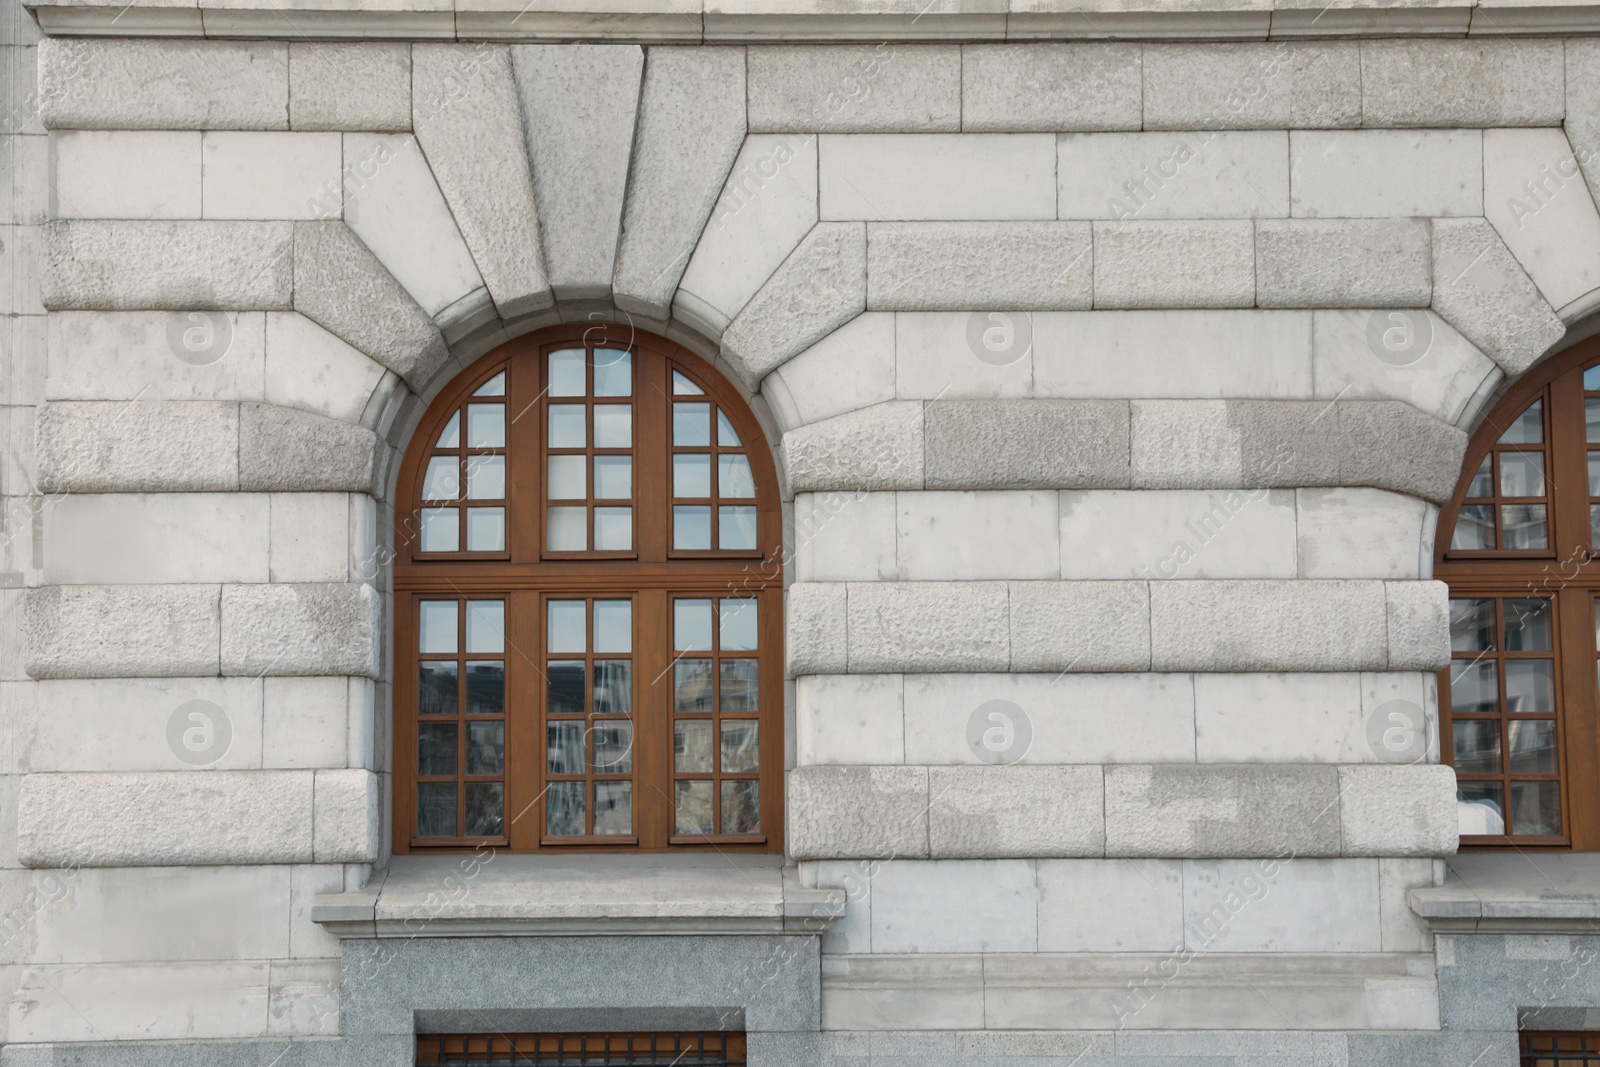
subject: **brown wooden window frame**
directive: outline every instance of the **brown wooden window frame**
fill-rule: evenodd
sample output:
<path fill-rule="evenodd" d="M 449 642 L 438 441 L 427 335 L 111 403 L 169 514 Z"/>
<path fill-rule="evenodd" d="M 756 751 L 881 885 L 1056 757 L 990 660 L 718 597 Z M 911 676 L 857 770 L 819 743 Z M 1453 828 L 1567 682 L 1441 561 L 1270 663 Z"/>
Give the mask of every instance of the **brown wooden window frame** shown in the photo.
<path fill-rule="evenodd" d="M 1499 774 L 1457 771 L 1460 786 L 1502 781 L 1505 834 L 1463 834 L 1462 848 L 1552 848 L 1590 851 L 1600 849 L 1600 705 L 1596 632 L 1600 616 L 1600 544 L 1591 525 L 1591 502 L 1600 503 L 1600 494 L 1591 495 L 1587 453 L 1600 453 L 1600 440 L 1587 441 L 1585 399 L 1600 400 L 1600 389 L 1584 392 L 1584 370 L 1600 366 L 1600 341 L 1588 341 L 1550 358 L 1505 392 L 1469 440 L 1456 493 L 1439 513 L 1433 577 L 1448 584 L 1451 600 L 1489 600 L 1495 613 L 1494 650 L 1481 653 L 1458 647 L 1451 655 L 1456 670 L 1467 671 L 1466 662 L 1476 660 L 1550 659 L 1553 663 L 1553 714 L 1512 712 L 1506 701 L 1506 670 L 1497 665 L 1494 712 L 1455 714 L 1452 708 L 1452 668 L 1439 673 L 1441 751 L 1445 762 L 1456 767 L 1456 723 L 1471 720 L 1498 722 Z M 1509 789 L 1513 781 L 1532 783 L 1557 780 L 1562 825 L 1560 834 L 1517 834 Z M 1553 720 L 1556 743 L 1555 775 L 1513 772 L 1508 724 L 1542 719 Z M 1506 549 L 1498 509 L 1506 499 L 1546 505 L 1546 545 L 1534 548 Z M 1501 488 L 1500 455 L 1531 450 L 1544 453 L 1544 496 L 1507 498 Z M 1507 629 L 1527 607 L 1510 601 L 1546 600 L 1551 638 L 1550 652 L 1508 650 Z M 1452 549 L 1452 538 L 1463 506 L 1494 506 L 1496 541 L 1494 548 Z M 1499 443 L 1515 420 L 1537 402 L 1542 404 L 1543 441 L 1536 445 Z M 1474 476 L 1492 453 L 1490 495 L 1473 489 Z"/>
<path fill-rule="evenodd" d="M 1600 1031 L 1522 1031 L 1519 1036 L 1521 1067 L 1600 1067 Z"/>
<path fill-rule="evenodd" d="M 421 418 L 398 475 L 394 540 L 394 852 L 400 854 L 492 846 L 515 852 L 690 851 L 782 852 L 783 834 L 782 516 L 775 465 L 765 434 L 742 396 L 710 364 L 673 342 L 626 327 L 589 323 L 553 327 L 519 338 L 483 356 L 441 392 Z M 756 661 L 755 711 L 719 709 L 712 719 L 713 774 L 678 774 L 674 751 L 674 669 L 686 657 L 720 660 L 722 651 L 681 652 L 674 650 L 673 601 L 738 599 L 754 606 L 754 648 L 726 655 Z M 551 714 L 547 663 L 612 658 L 588 644 L 582 654 L 550 652 L 548 605 L 551 600 L 585 601 L 585 640 L 593 642 L 594 601 L 629 601 L 631 616 L 631 674 L 631 765 L 625 772 L 589 766 L 592 733 L 619 721 L 596 704 L 594 673 L 585 669 L 583 716 Z M 548 406 L 566 402 L 594 405 L 594 348 L 628 352 L 632 361 L 632 440 L 630 449 L 594 448 L 594 416 L 585 414 L 586 499 L 569 502 L 587 508 L 587 551 L 546 551 L 547 507 L 568 503 L 544 500 L 548 455 L 578 452 L 551 448 Z M 676 551 L 672 546 L 672 467 L 674 402 L 710 404 L 711 467 L 720 453 L 745 455 L 755 495 L 742 484 L 728 506 L 755 509 L 755 547 L 722 549 L 716 539 L 718 500 L 711 499 L 712 548 Z M 477 452 L 505 457 L 504 551 L 468 551 L 465 516 L 455 516 L 462 536 L 456 553 L 421 550 L 422 510 L 449 504 L 422 498 L 430 458 L 454 454 L 465 472 Z M 546 797 L 551 781 L 584 781 L 587 829 L 594 827 L 594 781 L 631 781 L 632 833 L 547 834 Z M 425 653 L 420 646 L 421 604 L 439 601 L 504 601 L 504 651 L 485 655 L 466 647 L 464 607 L 453 653 Z M 457 722 L 456 833 L 419 836 L 419 785 L 448 782 L 449 775 L 421 776 L 419 742 L 424 725 Z M 504 721 L 503 816 L 499 834 L 467 825 L 466 785 L 491 779 L 465 775 L 468 723 Z M 722 833 L 714 803 L 712 833 L 681 833 L 674 806 L 676 780 L 754 781 L 759 822 L 751 832 L 748 787 L 736 786 L 741 833 Z M 504 372 L 506 441 L 500 448 L 469 447 L 464 413 L 476 390 Z M 503 713 L 488 717 L 468 705 L 467 662 L 504 661 Z M 585 720 L 583 774 L 554 772 L 546 750 L 550 722 Z M 456 716 L 422 715 L 422 663 L 456 661 Z M 586 347 L 586 398 L 550 397 L 547 373 L 550 352 Z M 595 453 L 632 456 L 631 498 L 595 500 Z M 632 543 L 625 549 L 594 549 L 594 506 L 632 506 Z M 756 722 L 755 773 L 744 770 L 751 752 L 735 747 L 735 770 L 723 774 L 719 723 L 724 716 Z M 435 447 L 440 435 L 460 411 L 460 446 L 452 452 Z M 737 445 L 718 440 L 717 411 L 724 414 Z M 673 394 L 674 372 L 704 395 Z M 748 510 L 733 514 L 738 537 L 748 538 Z M 426 694 L 430 709 L 444 706 L 437 689 Z M 458 506 L 468 505 L 464 480 Z"/>

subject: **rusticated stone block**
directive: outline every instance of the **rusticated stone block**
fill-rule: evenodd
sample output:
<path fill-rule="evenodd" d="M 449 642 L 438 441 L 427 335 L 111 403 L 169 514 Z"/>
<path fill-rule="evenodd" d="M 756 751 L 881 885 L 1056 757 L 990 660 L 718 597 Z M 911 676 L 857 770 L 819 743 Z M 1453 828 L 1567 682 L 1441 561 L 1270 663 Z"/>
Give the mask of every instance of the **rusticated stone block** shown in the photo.
<path fill-rule="evenodd" d="M 1445 856 L 1455 853 L 1459 843 L 1456 780 L 1453 768 L 1436 765 L 1387 766 L 1375 765 L 1347 765 L 1338 767 L 1343 855 L 1364 857 Z"/>
<path fill-rule="evenodd" d="M 38 45 L 39 73 L 38 106 L 42 123 L 48 128 L 281 130 L 289 128 L 289 51 L 284 43 L 175 40 L 85 40 L 47 38 Z"/>
<path fill-rule="evenodd" d="M 218 587 L 211 585 L 129 586 L 41 586 L 25 593 L 22 626 L 25 648 L 24 669 L 34 678 L 161 677 L 204 677 L 218 673 Z"/>
<path fill-rule="evenodd" d="M 892 766 L 860 766 L 852 767 L 801 767 L 788 772 L 788 848 L 794 859 L 865 858 L 887 859 L 926 858 L 929 854 L 928 829 L 928 769 L 924 767 Z"/>
<path fill-rule="evenodd" d="M 959 46 L 887 44 L 760 46 L 748 49 L 748 121 L 752 132 L 955 132 L 961 129 L 962 56 Z"/>
<path fill-rule="evenodd" d="M 1256 225 L 1257 303 L 1262 307 L 1427 307 L 1432 294 L 1429 223 L 1424 219 L 1313 219 L 1259 220 Z"/>
<path fill-rule="evenodd" d="M 1356 127 L 1361 124 L 1361 86 L 1356 43 L 1282 40 L 1258 44 L 1197 43 L 1147 45 L 1143 50 L 1143 128 L 1150 130 L 1288 129 Z"/>
<path fill-rule="evenodd" d="M 381 597 L 371 586 L 359 583 L 231 585 L 221 589 L 221 673 L 225 675 L 350 675 L 379 678 L 379 641 L 381 633 Z"/>
<path fill-rule="evenodd" d="M 939 222 L 871 224 L 868 229 L 867 258 L 867 308 L 886 311 L 989 310 L 1014 311 L 1089 309 L 1093 298 L 1093 259 L 1091 225 L 1084 222 Z"/>
<path fill-rule="evenodd" d="M 1340 856 L 1339 768 L 1314 765 L 1199 765 L 1169 764 L 1148 766 L 1107 766 L 1105 772 L 1106 855 L 1110 857 L 1194 857 L 1199 858 Z"/>
<path fill-rule="evenodd" d="M 1565 112 L 1564 131 L 1574 150 L 1574 156 L 1581 169 L 1593 199 L 1600 201 L 1600 41 L 1593 38 L 1570 38 L 1565 41 Z"/>
<path fill-rule="evenodd" d="M 722 336 L 722 356 L 752 384 L 860 314 L 866 308 L 866 237 L 863 223 L 823 223 L 816 225 L 732 321 Z"/>
<path fill-rule="evenodd" d="M 790 491 L 862 491 L 924 488 L 924 404 L 917 401 L 890 401 L 797 428 L 785 434 L 781 442 Z"/>
<path fill-rule="evenodd" d="M 228 221 L 58 220 L 46 225 L 40 285 L 42 302 L 48 310 L 131 310 L 160 309 L 287 310 L 291 305 L 293 283 L 292 226 L 290 222 Z"/>
<path fill-rule="evenodd" d="M 787 617 L 786 646 L 789 672 L 792 676 L 841 673 L 848 669 L 846 597 L 846 584 L 839 583 L 796 582 L 788 590 L 786 599 Z"/>
<path fill-rule="evenodd" d="M 1097 766 L 928 767 L 928 815 L 929 855 L 936 859 L 957 858 L 976 859 L 1098 857 L 1105 853 L 1102 768 Z"/>
<path fill-rule="evenodd" d="M 1564 116 L 1562 41 L 1475 37 L 1464 40 L 1362 41 L 1360 63 L 1363 123 L 1369 127 L 1475 127 L 1560 125 Z"/>
<path fill-rule="evenodd" d="M 61 401 L 44 404 L 38 409 L 35 446 L 40 490 L 46 492 L 226 491 L 238 489 L 238 404 L 214 402 Z"/>
<path fill-rule="evenodd" d="M 1094 223 L 1094 307 L 1112 309 L 1155 308 L 1231 308 L 1255 305 L 1255 255 L 1252 223 L 1246 220 L 1142 220 Z"/>
<path fill-rule="evenodd" d="M 1434 290 L 1431 307 L 1512 377 L 1521 373 L 1563 338 L 1566 328 L 1486 219 L 1437 219 L 1432 222 Z"/>
<path fill-rule="evenodd" d="M 1376 671 L 1388 669 L 1387 611 L 1384 584 L 1379 581 L 1302 580 L 1156 581 L 1150 584 L 1152 671 Z"/>
<path fill-rule="evenodd" d="M 378 436 L 366 428 L 312 413 L 271 405 L 241 404 L 239 423 L 239 489 L 254 492 L 279 490 L 374 492 L 381 446 Z"/>
<path fill-rule="evenodd" d="M 1143 671 L 1150 669 L 1150 603 L 1146 581 L 1087 581 L 1053 582 L 1010 582 L 1009 595 L 1011 670 L 1056 672 Z"/>
<path fill-rule="evenodd" d="M 404 42 L 322 42 L 293 40 L 289 45 L 289 126 L 295 130 L 405 131 L 411 128 L 411 48 Z"/>
<path fill-rule="evenodd" d="M 933 672 L 1007 670 L 1009 665 L 1008 587 L 1002 582 L 866 582 L 849 584 L 847 600 L 849 669 L 852 673 L 912 671 Z"/>
<path fill-rule="evenodd" d="M 967 45 L 962 52 L 962 127 L 969 132 L 1139 130 L 1142 122 L 1141 47 L 1129 43 L 1063 43 Z"/>
<path fill-rule="evenodd" d="M 1388 624 L 1389 670 L 1437 671 L 1447 668 L 1451 657 L 1448 600 L 1448 589 L 1445 583 L 1436 581 L 1389 581 L 1385 583 Z"/>
<path fill-rule="evenodd" d="M 1126 401 L 1102 400 L 1033 399 L 993 401 L 932 401 L 926 413 L 927 489 L 1117 488 L 1130 484 L 1129 407 Z"/>
<path fill-rule="evenodd" d="M 378 776 L 369 771 L 356 769 L 336 769 L 315 771 L 313 810 L 313 857 L 315 863 L 372 863 L 377 858 L 380 821 Z"/>

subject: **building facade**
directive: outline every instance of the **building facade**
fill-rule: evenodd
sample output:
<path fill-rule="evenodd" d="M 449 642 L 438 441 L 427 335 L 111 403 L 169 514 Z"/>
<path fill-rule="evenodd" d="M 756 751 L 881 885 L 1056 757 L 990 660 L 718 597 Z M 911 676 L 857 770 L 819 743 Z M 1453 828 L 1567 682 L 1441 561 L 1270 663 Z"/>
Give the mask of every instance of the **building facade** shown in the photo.
<path fill-rule="evenodd" d="M 0 988 L 4 1067 L 528 1063 L 1446 1066 L 1600 1062 L 1600 412 L 1600 9 L 1584 4 L 1093 4 L 1070 0 L 467 0 L 67 1 L 5 9 L 3 567 L 0 595 Z"/>

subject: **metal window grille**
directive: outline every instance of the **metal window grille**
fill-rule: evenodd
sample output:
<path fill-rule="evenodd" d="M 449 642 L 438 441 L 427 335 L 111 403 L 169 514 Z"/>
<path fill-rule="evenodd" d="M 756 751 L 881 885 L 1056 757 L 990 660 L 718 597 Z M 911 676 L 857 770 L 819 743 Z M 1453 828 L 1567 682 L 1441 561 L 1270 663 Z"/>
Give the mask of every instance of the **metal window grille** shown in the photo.
<path fill-rule="evenodd" d="M 725 1032 L 692 1033 L 603 1033 L 439 1034 L 417 1035 L 417 1067 L 633 1067 L 745 1067 L 745 1034 Z"/>
<path fill-rule="evenodd" d="M 1528 1032 L 1521 1033 L 1521 1067 L 1600 1067 L 1600 1032 Z"/>

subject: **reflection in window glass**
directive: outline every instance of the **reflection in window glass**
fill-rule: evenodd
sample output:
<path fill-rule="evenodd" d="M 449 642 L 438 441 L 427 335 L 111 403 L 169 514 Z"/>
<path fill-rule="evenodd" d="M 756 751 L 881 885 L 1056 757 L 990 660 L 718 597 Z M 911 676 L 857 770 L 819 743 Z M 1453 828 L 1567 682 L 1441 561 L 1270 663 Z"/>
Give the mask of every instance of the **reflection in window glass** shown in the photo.
<path fill-rule="evenodd" d="M 721 725 L 721 771 L 725 774 L 757 773 L 759 766 L 759 727 L 756 720 L 722 720 Z"/>
<path fill-rule="evenodd" d="M 1600 399 L 1592 399 L 1585 400 L 1586 435 L 1585 440 L 1590 443 L 1600 443 Z"/>
<path fill-rule="evenodd" d="M 717 413 L 718 429 L 718 444 L 722 447 L 741 447 L 741 442 L 738 436 L 726 414 L 719 409 Z"/>
<path fill-rule="evenodd" d="M 1501 601 L 1505 631 L 1504 650 L 1512 652 L 1546 652 L 1552 650 L 1551 620 L 1550 613 L 1551 601 L 1544 598 L 1509 598 Z"/>
<path fill-rule="evenodd" d="M 1552 781 L 1537 782 L 1512 782 L 1511 789 L 1512 834 L 1523 835 L 1555 836 L 1561 834 L 1559 783 Z"/>
<path fill-rule="evenodd" d="M 419 666 L 419 694 L 418 709 L 420 715 L 446 715 L 453 716 L 457 713 L 458 697 L 458 685 L 457 666 L 454 661 L 422 661 Z"/>
<path fill-rule="evenodd" d="M 1501 505 L 1501 523 L 1504 540 L 1504 548 L 1511 550 L 1547 549 L 1546 505 L 1535 505 Z"/>
<path fill-rule="evenodd" d="M 700 835 L 713 833 L 712 806 L 712 782 L 708 780 L 675 781 L 674 797 L 675 801 L 675 833 L 682 835 Z"/>
<path fill-rule="evenodd" d="M 587 408 L 580 404 L 550 404 L 548 408 L 548 445 L 553 448 L 583 448 L 587 446 L 586 426 L 585 421 Z M 598 413 L 604 409 L 596 408 L 598 423 Z"/>
<path fill-rule="evenodd" d="M 673 601 L 674 617 L 674 651 L 710 651 L 712 647 L 711 601 L 707 599 L 678 599 Z"/>
<path fill-rule="evenodd" d="M 1554 720 L 1530 720 L 1508 722 L 1510 772 L 1515 775 L 1553 775 L 1557 773 L 1556 743 L 1556 729 Z"/>
<path fill-rule="evenodd" d="M 1499 725 L 1498 720 L 1482 720 L 1460 719 L 1452 723 L 1453 764 L 1459 774 L 1496 774 L 1501 773 Z"/>
<path fill-rule="evenodd" d="M 468 551 L 505 551 L 505 512 L 503 507 L 493 508 L 469 508 L 467 516 Z"/>
<path fill-rule="evenodd" d="M 759 795 L 756 781 L 750 780 L 722 781 L 722 834 L 746 834 L 759 832 Z"/>
<path fill-rule="evenodd" d="M 419 783 L 418 788 L 418 836 L 423 837 L 454 837 L 456 833 L 456 783 Z"/>
<path fill-rule="evenodd" d="M 718 495 L 724 498 L 746 499 L 756 497 L 755 488 L 752 474 L 748 459 L 743 455 L 721 455 L 719 459 L 718 486 Z"/>
<path fill-rule="evenodd" d="M 586 358 L 584 349 L 570 349 L 551 352 L 548 358 L 548 395 L 554 397 L 581 397 L 587 394 L 586 373 Z"/>
<path fill-rule="evenodd" d="M 1458 813 L 1459 833 L 1464 836 L 1471 835 L 1503 835 L 1505 831 L 1503 785 L 1495 782 L 1461 783 L 1458 787 Z"/>
<path fill-rule="evenodd" d="M 454 653 L 457 649 L 457 601 L 421 601 L 419 605 L 420 635 L 420 651 L 424 653 Z"/>
<path fill-rule="evenodd" d="M 1542 399 L 1535 402 L 1522 412 L 1502 434 L 1497 443 L 1501 444 L 1537 444 L 1543 442 Z"/>
<path fill-rule="evenodd" d="M 721 549 L 730 551 L 739 550 L 747 551 L 756 548 L 757 535 L 756 509 L 751 506 L 724 506 L 718 508 L 718 544 Z"/>
<path fill-rule="evenodd" d="M 499 782 L 471 782 L 466 785 L 466 807 L 467 837 L 496 837 L 503 835 L 503 784 Z"/>
<path fill-rule="evenodd" d="M 1496 540 L 1493 505 L 1461 505 L 1451 541 L 1451 550 L 1463 551 L 1495 549 Z"/>
<path fill-rule="evenodd" d="M 1498 711 L 1497 665 L 1495 660 L 1463 661 L 1458 660 L 1451 663 L 1451 707 L 1453 715 L 1492 714 Z"/>
<path fill-rule="evenodd" d="M 503 660 L 488 661 L 468 661 L 466 665 L 467 681 L 468 713 L 475 715 L 503 715 L 505 710 L 505 677 Z"/>
<path fill-rule="evenodd" d="M 581 836 L 585 834 L 585 782 L 579 781 L 549 782 L 545 796 L 547 818 L 546 833 L 551 836 Z"/>
<path fill-rule="evenodd" d="M 550 715 L 580 715 L 586 712 L 586 687 L 585 683 L 586 667 L 584 661 L 548 661 L 546 668 L 547 710 Z M 580 773 L 575 771 L 558 773 Z"/>
<path fill-rule="evenodd" d="M 594 783 L 595 797 L 594 834 L 599 835 L 632 835 L 632 783 L 628 781 L 599 781 Z"/>
<path fill-rule="evenodd" d="M 1482 463 L 1474 475 L 1464 495 L 1467 499 L 1476 498 L 1486 498 L 1493 496 L 1493 487 L 1492 468 L 1493 460 L 1492 455 L 1486 455 Z"/>
<path fill-rule="evenodd" d="M 1495 648 L 1495 603 L 1493 599 L 1475 598 L 1453 598 L 1449 602 L 1451 641 L 1453 651 L 1480 651 Z"/>
<path fill-rule="evenodd" d="M 594 352 L 594 376 L 595 380 L 594 395 L 598 397 L 626 397 L 632 395 L 631 355 L 625 351 L 597 348 Z"/>
<path fill-rule="evenodd" d="M 423 508 L 420 512 L 419 549 L 423 552 L 454 552 L 459 550 L 459 522 L 457 509 L 448 508 Z"/>
<path fill-rule="evenodd" d="M 466 607 L 466 651 L 470 653 L 502 653 L 504 649 L 504 600 L 484 600 L 480 601 L 468 601 Z"/>
<path fill-rule="evenodd" d="M 1502 452 L 1499 457 L 1500 463 L 1500 492 L 1503 497 L 1542 497 L 1545 492 L 1544 467 L 1544 456 L 1542 452 Z"/>
<path fill-rule="evenodd" d="M 677 774 L 710 774 L 712 770 L 712 721 L 705 719 L 678 720 L 674 727 L 674 769 Z"/>
<path fill-rule="evenodd" d="M 1519 660 L 1506 659 L 1505 664 L 1506 709 L 1509 714 L 1554 714 L 1554 703 L 1553 660 Z"/>

